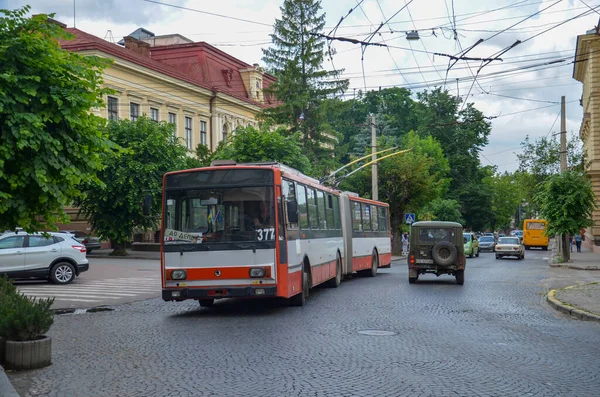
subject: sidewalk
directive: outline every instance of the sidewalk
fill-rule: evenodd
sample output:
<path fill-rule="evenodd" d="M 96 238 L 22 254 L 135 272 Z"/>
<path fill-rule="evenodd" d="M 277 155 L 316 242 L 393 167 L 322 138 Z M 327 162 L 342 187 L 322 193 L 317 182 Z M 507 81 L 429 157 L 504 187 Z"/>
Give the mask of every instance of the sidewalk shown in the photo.
<path fill-rule="evenodd" d="M 139 251 L 128 248 L 126 250 L 129 256 L 108 256 L 114 250 L 110 249 L 103 249 L 95 250 L 90 254 L 87 255 L 88 258 L 100 258 L 123 259 L 151 259 L 160 260 L 160 252 L 154 251 Z"/>
<path fill-rule="evenodd" d="M 558 254 L 553 248 L 552 254 L 550 260 L 552 261 L 550 264 L 551 267 L 564 267 L 577 270 L 600 270 L 600 254 L 594 253 L 586 250 L 582 247 L 582 252 L 571 252 L 571 260 L 567 263 L 556 263 Z"/>
<path fill-rule="evenodd" d="M 550 290 L 547 297 L 547 301 L 557 310 L 564 312 L 578 319 L 600 321 L 600 281 L 577 285 L 573 285 L 565 288 Z M 590 271 L 594 273 L 600 269 L 600 255 L 589 251 L 582 248 L 582 252 L 571 252 L 571 260 L 567 263 L 555 263 L 559 254 L 555 243 L 549 261 L 549 266 L 555 268 L 565 268 L 572 269 L 576 271 Z"/>

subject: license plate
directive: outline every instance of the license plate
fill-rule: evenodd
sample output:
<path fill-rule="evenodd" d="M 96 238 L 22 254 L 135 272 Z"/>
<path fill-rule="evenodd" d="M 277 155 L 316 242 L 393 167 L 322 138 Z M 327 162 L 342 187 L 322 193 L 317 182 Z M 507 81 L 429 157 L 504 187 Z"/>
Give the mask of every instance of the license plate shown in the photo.
<path fill-rule="evenodd" d="M 429 264 L 433 264 L 435 262 L 431 259 L 417 259 L 416 262 L 417 263 Z"/>

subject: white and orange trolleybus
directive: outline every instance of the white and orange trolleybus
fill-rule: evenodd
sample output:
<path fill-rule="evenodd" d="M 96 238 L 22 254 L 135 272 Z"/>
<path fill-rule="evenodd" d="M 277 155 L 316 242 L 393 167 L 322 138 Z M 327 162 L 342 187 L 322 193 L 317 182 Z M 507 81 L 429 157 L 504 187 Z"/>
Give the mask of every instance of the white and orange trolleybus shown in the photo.
<path fill-rule="evenodd" d="M 161 253 L 162 297 L 166 301 L 198 300 L 202 306 L 211 306 L 216 299 L 275 297 L 289 298 L 292 305 L 303 305 L 312 287 L 322 284 L 336 288 L 345 276 L 356 272 L 369 276 L 375 276 L 378 268 L 391 266 L 391 244 L 388 204 L 364 199 L 353 193 L 341 192 L 326 186 L 292 168 L 276 163 L 237 164 L 229 160 L 213 162 L 210 167 L 171 172 L 163 176 L 163 214 L 161 232 Z"/>

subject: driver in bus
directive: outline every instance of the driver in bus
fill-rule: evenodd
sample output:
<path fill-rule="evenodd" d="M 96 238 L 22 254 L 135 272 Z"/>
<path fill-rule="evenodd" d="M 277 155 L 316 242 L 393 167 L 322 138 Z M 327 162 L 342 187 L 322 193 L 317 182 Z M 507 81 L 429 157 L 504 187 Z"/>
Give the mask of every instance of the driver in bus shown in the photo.
<path fill-rule="evenodd" d="M 269 208 L 265 202 L 261 200 L 260 205 L 260 212 L 258 216 L 253 219 L 254 226 L 271 226 L 270 213 Z"/>

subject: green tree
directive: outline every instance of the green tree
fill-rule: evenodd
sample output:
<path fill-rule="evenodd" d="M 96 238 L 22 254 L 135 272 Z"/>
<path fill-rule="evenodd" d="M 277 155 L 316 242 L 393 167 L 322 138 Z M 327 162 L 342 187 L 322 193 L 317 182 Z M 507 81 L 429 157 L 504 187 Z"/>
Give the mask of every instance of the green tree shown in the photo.
<path fill-rule="evenodd" d="M 442 221 L 447 221 L 456 222 L 464 225 L 465 221 L 462 217 L 460 210 L 460 205 L 457 200 L 452 200 L 437 198 L 425 206 L 420 212 L 418 218 L 419 220 Z"/>
<path fill-rule="evenodd" d="M 489 222 L 486 226 L 491 230 L 504 230 L 509 229 L 511 221 L 513 217 L 519 209 L 523 197 L 520 190 L 517 185 L 515 174 L 506 173 L 502 174 L 495 174 L 484 179 L 484 183 L 492 188 L 492 197 L 491 218 Z"/>
<path fill-rule="evenodd" d="M 337 79 L 341 71 L 325 71 L 323 67 L 325 40 L 317 35 L 322 33 L 325 23 L 325 14 L 321 13 L 321 2 L 313 0 L 285 0 L 281 9 L 282 16 L 274 23 L 274 31 L 271 35 L 273 46 L 263 51 L 263 61 L 278 80 L 268 89 L 280 102 L 279 106 L 267 110 L 263 116 L 278 124 L 289 125 L 289 133 L 302 132 L 304 151 L 314 163 L 327 158 L 337 140 L 338 136 L 324 124 L 325 114 L 321 107 L 322 101 L 328 97 L 346 91 L 349 81 Z"/>
<path fill-rule="evenodd" d="M 89 219 L 93 229 L 103 238 L 110 239 L 113 244 L 113 255 L 127 255 L 124 249 L 125 243 L 130 242 L 135 229 L 145 231 L 156 226 L 162 210 L 161 200 L 162 192 L 162 177 L 166 172 L 186 168 L 188 160 L 186 147 L 173 136 L 173 125 L 164 122 L 156 123 L 145 116 L 134 122 L 124 120 L 108 123 L 106 131 L 110 139 L 120 146 L 120 150 L 104 154 L 102 158 L 105 167 L 98 175 L 99 183 L 89 183 L 85 185 L 85 195 L 75 202 L 81 212 Z M 143 216 L 141 202 L 148 193 L 153 197 L 150 216 Z"/>
<path fill-rule="evenodd" d="M 59 41 L 74 38 L 57 24 L 50 21 L 46 14 L 27 18 L 29 6 L 14 11 L 0 10 L 0 230 L 12 229 L 19 226 L 30 232 L 69 221 L 63 209 L 81 195 L 81 184 L 96 181 L 95 174 L 102 166 L 102 156 L 111 146 L 102 127 L 106 121 L 90 112 L 92 107 L 103 107 L 102 70 L 109 63 L 97 57 L 76 54 L 61 49 Z"/>
<path fill-rule="evenodd" d="M 570 170 L 550 176 L 541 186 L 536 198 L 539 205 L 542 218 L 548 220 L 548 235 L 560 235 L 563 249 L 561 249 L 563 261 L 568 261 L 570 257 L 570 250 L 563 248 L 568 246 L 566 236 L 579 233 L 580 229 L 593 225 L 592 213 L 595 208 L 595 197 L 590 179 L 582 172 Z"/>
<path fill-rule="evenodd" d="M 517 155 L 519 162 L 519 170 L 523 172 L 527 172 L 535 176 L 538 182 L 542 182 L 548 177 L 560 172 L 560 143 L 556 136 L 548 137 L 542 137 L 532 142 L 528 136 L 521 143 L 522 153 Z M 584 160 L 582 142 L 578 137 L 572 136 L 567 142 L 567 168 L 583 171 Z"/>
<path fill-rule="evenodd" d="M 297 169 L 302 172 L 310 174 L 311 170 L 311 165 L 309 159 L 303 152 L 302 146 L 299 135 L 285 136 L 281 130 L 270 131 L 266 127 L 259 131 L 251 126 L 239 129 L 229 139 L 226 145 L 220 145 L 211 157 L 211 160 L 218 159 L 230 159 L 240 163 L 251 162 L 276 161 Z"/>
<path fill-rule="evenodd" d="M 417 211 L 433 200 L 440 197 L 448 187 L 449 180 L 446 178 L 450 170 L 440 144 L 432 137 L 421 138 L 414 132 L 410 132 L 400 140 L 400 148 L 412 150 L 405 153 L 381 160 L 378 167 L 379 199 L 389 204 L 393 237 L 393 252 L 398 254 L 401 250 L 401 229 L 403 222 L 404 214 L 409 210 Z M 367 167 L 348 178 L 342 186 L 344 189 L 354 191 L 365 197 L 371 197 L 371 168 Z M 394 140 L 382 138 L 378 142 L 378 147 L 383 148 L 395 146 Z"/>
<path fill-rule="evenodd" d="M 491 213 L 492 195 L 491 189 L 483 185 L 483 179 L 490 175 L 490 171 L 483 168 L 479 160 L 479 153 L 488 142 L 491 126 L 482 113 L 470 103 L 461 109 L 461 99 L 451 95 L 446 91 L 437 88 L 430 91 L 425 91 L 417 94 L 419 101 L 414 107 L 416 117 L 419 123 L 418 131 L 421 136 L 431 135 L 441 144 L 450 166 L 450 175 L 452 182 L 445 198 L 458 200 L 461 205 L 461 212 L 468 226 L 477 229 L 482 227 L 489 221 Z"/>
<path fill-rule="evenodd" d="M 523 198 L 528 205 L 524 208 L 525 216 L 523 219 L 535 216 L 540 211 L 539 204 L 535 199 L 541 185 L 545 181 L 551 176 L 560 173 L 560 144 L 556 136 L 544 137 L 531 141 L 528 136 L 521 142 L 522 152 L 517 155 L 519 163 L 518 178 L 519 184 L 523 192 Z M 572 136 L 567 142 L 567 168 L 579 171 L 583 171 L 584 167 L 584 154 L 581 140 L 577 136 Z"/>

